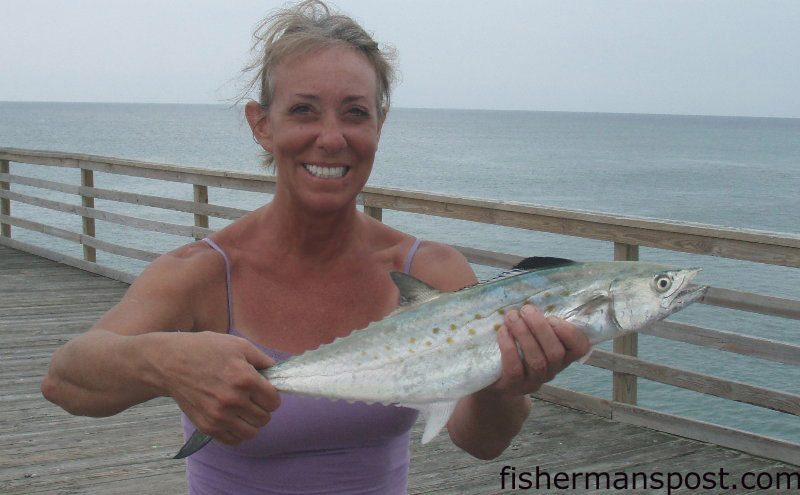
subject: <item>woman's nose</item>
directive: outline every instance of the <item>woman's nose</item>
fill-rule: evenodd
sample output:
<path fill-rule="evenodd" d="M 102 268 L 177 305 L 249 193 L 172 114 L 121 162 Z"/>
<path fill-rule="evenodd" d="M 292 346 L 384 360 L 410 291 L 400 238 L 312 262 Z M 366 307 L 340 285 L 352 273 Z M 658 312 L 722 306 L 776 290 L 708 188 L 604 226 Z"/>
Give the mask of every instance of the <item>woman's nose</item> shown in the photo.
<path fill-rule="evenodd" d="M 317 144 L 328 154 L 336 154 L 346 147 L 347 143 L 340 122 L 335 118 L 328 118 L 323 121 L 317 140 Z"/>

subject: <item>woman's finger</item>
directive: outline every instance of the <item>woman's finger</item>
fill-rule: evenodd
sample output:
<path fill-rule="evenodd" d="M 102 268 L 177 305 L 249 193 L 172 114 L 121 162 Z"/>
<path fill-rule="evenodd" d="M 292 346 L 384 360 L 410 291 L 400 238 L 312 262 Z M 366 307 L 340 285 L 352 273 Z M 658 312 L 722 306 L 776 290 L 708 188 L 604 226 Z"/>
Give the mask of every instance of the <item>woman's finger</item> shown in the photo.
<path fill-rule="evenodd" d="M 508 326 L 522 353 L 522 357 L 525 364 L 525 376 L 538 381 L 548 374 L 548 364 L 545 356 L 539 344 L 533 334 L 528 322 L 522 316 L 518 311 L 510 311 L 507 316 Z"/>
<path fill-rule="evenodd" d="M 524 305 L 521 311 L 523 317 L 526 321 L 544 356 L 547 364 L 548 373 L 545 381 L 552 379 L 564 366 L 563 362 L 566 352 L 564 346 L 555 332 L 549 320 L 545 318 L 544 314 L 534 306 L 528 305 Z"/>
<path fill-rule="evenodd" d="M 498 334 L 497 339 L 501 354 L 501 362 L 502 374 L 500 379 L 497 383 L 498 388 L 506 388 L 512 383 L 518 380 L 524 379 L 525 373 L 525 366 L 520 355 L 515 341 L 506 325 L 502 325 L 498 330 Z"/>

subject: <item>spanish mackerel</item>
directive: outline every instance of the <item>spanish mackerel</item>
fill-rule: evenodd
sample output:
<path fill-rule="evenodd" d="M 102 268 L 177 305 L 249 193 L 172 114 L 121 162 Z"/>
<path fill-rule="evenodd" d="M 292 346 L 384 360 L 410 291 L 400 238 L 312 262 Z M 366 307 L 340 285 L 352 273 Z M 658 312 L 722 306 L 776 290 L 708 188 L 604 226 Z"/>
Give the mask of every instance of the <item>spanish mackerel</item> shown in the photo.
<path fill-rule="evenodd" d="M 401 307 L 385 318 L 349 335 L 260 371 L 279 391 L 346 400 L 397 405 L 419 409 L 427 420 L 421 442 L 427 443 L 444 427 L 458 400 L 495 382 L 501 376 L 501 357 L 495 334 L 503 323 L 505 313 L 526 304 L 534 304 L 547 316 L 551 315 L 567 320 L 584 332 L 592 345 L 638 330 L 679 310 L 703 297 L 708 287 L 688 285 L 700 269 L 672 269 L 662 265 L 640 262 L 575 262 L 558 258 L 527 258 L 511 274 L 452 293 L 443 293 L 409 275 L 393 271 L 391 275 L 401 294 Z M 202 448 L 212 438 L 197 430 L 174 458 L 183 458 Z"/>

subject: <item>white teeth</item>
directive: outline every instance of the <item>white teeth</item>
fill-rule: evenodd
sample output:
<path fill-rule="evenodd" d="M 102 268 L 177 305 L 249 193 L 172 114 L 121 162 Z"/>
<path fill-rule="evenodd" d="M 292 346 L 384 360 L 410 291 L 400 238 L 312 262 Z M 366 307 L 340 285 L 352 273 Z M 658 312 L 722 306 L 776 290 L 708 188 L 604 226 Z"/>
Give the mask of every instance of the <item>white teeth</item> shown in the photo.
<path fill-rule="evenodd" d="M 310 173 L 314 176 L 320 178 L 339 178 L 344 176 L 347 171 L 348 167 L 344 166 L 334 167 L 323 167 L 318 165 L 310 164 L 303 164 L 304 168 Z"/>

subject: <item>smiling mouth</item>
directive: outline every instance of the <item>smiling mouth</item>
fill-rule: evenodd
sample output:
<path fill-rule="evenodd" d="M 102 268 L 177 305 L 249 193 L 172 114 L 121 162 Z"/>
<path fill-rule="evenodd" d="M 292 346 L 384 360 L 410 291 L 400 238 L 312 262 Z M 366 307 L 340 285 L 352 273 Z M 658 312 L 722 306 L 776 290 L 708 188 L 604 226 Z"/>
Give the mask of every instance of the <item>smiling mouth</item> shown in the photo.
<path fill-rule="evenodd" d="M 303 168 L 313 176 L 318 178 L 327 179 L 335 179 L 343 177 L 346 175 L 350 168 L 346 166 L 338 166 L 334 167 L 330 166 L 322 166 L 313 164 L 309 164 L 303 164 Z"/>

